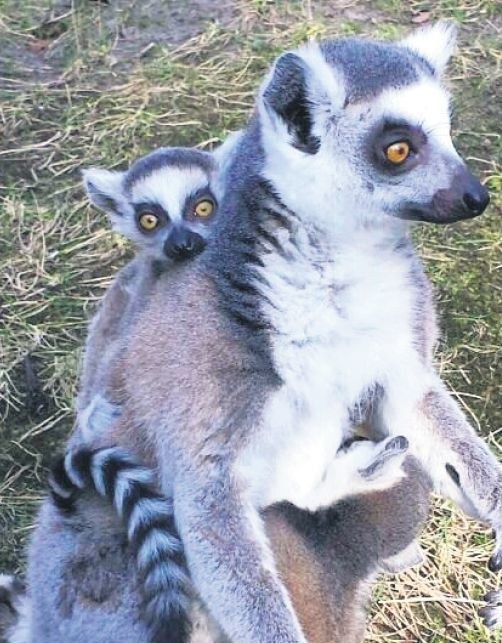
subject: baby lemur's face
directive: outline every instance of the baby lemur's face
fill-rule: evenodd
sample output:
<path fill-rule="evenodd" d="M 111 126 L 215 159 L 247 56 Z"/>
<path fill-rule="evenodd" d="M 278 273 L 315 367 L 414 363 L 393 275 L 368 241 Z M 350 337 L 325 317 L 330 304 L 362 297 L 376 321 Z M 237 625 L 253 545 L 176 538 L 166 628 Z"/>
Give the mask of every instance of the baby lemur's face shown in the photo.
<path fill-rule="evenodd" d="M 91 201 L 100 208 L 106 211 L 115 229 L 135 243 L 143 253 L 160 262 L 176 261 L 195 256 L 205 247 L 218 206 L 212 185 L 216 177 L 216 162 L 210 154 L 195 150 L 180 148 L 162 148 L 134 162 L 127 171 L 119 172 L 92 168 L 84 172 L 84 182 Z"/>

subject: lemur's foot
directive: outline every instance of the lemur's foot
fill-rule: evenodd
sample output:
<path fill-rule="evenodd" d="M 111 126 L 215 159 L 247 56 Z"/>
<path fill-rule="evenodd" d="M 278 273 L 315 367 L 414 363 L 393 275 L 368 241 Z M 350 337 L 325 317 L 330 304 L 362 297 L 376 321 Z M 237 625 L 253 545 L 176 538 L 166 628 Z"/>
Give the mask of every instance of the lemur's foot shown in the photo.
<path fill-rule="evenodd" d="M 380 564 L 381 568 L 384 572 L 396 574 L 415 566 L 421 565 L 425 561 L 425 556 L 422 549 L 417 541 L 412 541 L 404 550 L 393 556 L 385 559 Z"/>
<path fill-rule="evenodd" d="M 401 467 L 409 447 L 409 443 L 406 437 L 402 436 L 396 436 L 383 440 L 375 445 L 375 453 L 368 465 L 359 469 L 359 473 L 364 480 L 370 481 L 385 475 L 391 471 Z"/>
<path fill-rule="evenodd" d="M 489 592 L 485 597 L 486 606 L 481 609 L 479 613 L 482 618 L 485 625 L 490 629 L 502 627 L 502 589 Z"/>

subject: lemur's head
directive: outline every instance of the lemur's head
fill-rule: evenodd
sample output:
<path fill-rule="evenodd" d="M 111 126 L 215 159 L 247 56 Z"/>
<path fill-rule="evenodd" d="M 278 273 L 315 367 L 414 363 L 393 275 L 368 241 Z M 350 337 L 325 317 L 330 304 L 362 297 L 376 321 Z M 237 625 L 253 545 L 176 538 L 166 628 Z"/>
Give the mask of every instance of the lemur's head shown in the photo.
<path fill-rule="evenodd" d="M 178 260 L 194 256 L 204 248 L 217 210 L 217 202 L 213 187 L 217 172 L 216 162 L 211 154 L 187 148 L 161 148 L 137 160 L 125 171 L 113 171 L 97 168 L 93 168 L 83 171 L 84 183 L 91 202 L 107 213 L 115 230 L 132 240 L 143 252 L 153 259 L 163 261 Z"/>
<path fill-rule="evenodd" d="M 477 216 L 484 211 L 489 201 L 487 190 L 471 174 L 455 149 L 450 136 L 449 95 L 440 81 L 455 44 L 455 29 L 451 25 L 440 23 L 432 27 L 420 30 L 401 42 L 387 43 L 353 39 L 312 43 L 279 57 L 263 85 L 258 104 L 265 157 L 264 174 L 274 185 L 287 205 L 303 215 L 325 218 L 327 223 L 335 217 L 345 220 L 389 220 L 384 215 L 402 219 L 446 223 Z"/>

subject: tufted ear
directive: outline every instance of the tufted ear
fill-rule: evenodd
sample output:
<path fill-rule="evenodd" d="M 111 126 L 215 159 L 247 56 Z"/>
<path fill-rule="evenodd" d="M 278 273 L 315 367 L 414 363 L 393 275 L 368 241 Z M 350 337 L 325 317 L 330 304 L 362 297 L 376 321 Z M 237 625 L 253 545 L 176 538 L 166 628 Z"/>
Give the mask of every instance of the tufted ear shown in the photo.
<path fill-rule="evenodd" d="M 419 29 L 403 40 L 400 44 L 410 49 L 429 63 L 438 77 L 442 75 L 455 49 L 457 36 L 457 28 L 455 24 L 451 22 L 441 21 L 433 25 Z"/>
<path fill-rule="evenodd" d="M 309 93 L 308 78 L 308 69 L 304 61 L 296 54 L 289 52 L 280 56 L 276 61 L 268 81 L 265 86 L 262 96 L 267 111 L 283 122 L 286 127 L 293 146 L 307 153 L 314 154 L 319 150 L 319 140 L 313 133 L 313 117 L 312 104 Z"/>
<path fill-rule="evenodd" d="M 88 196 L 91 202 L 98 208 L 105 211 L 110 215 L 117 215 L 121 216 L 122 205 L 124 201 L 123 180 L 126 172 L 114 171 L 98 168 L 90 168 L 83 171 L 83 181 Z"/>

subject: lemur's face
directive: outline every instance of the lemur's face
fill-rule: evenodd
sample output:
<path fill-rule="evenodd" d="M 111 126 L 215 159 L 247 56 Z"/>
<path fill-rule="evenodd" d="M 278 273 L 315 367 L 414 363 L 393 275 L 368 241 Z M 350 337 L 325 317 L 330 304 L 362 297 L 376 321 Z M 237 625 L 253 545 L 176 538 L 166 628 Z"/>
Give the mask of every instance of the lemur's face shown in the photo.
<path fill-rule="evenodd" d="M 136 161 L 127 172 L 119 173 L 96 169 L 86 170 L 85 178 L 87 190 L 93 202 L 107 211 L 115 229 L 133 241 L 143 253 L 158 261 L 165 262 L 182 260 L 199 254 L 204 248 L 217 212 L 217 201 L 212 189 L 212 183 L 216 173 L 215 163 L 211 155 L 198 151 L 174 148 L 159 150 Z"/>
<path fill-rule="evenodd" d="M 489 201 L 487 190 L 471 174 L 454 147 L 450 135 L 449 95 L 441 83 L 441 75 L 451 53 L 454 40 L 452 28 L 441 25 L 419 32 L 401 43 L 390 44 L 352 39 L 312 45 L 279 58 L 264 88 L 260 111 L 266 160 L 264 173 L 276 186 L 288 206 L 307 215 L 310 208 L 329 225 L 330 220 L 362 218 L 366 222 L 388 216 L 404 219 L 444 223 L 475 217 L 483 212 Z"/>
<path fill-rule="evenodd" d="M 488 193 L 478 180 L 474 178 L 455 149 L 450 134 L 449 97 L 436 79 L 425 77 L 406 87 L 384 91 L 376 99 L 347 106 L 334 127 L 326 132 L 325 153 L 331 155 L 349 195 L 352 191 L 354 207 L 365 209 L 370 216 L 381 213 L 402 219 L 440 223 L 448 223 L 477 216 L 483 212 L 489 201 Z M 350 150 L 348 155 L 341 155 L 340 150 Z"/>

